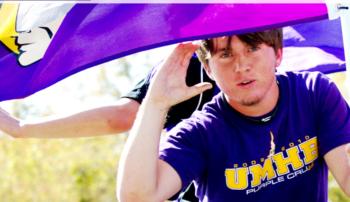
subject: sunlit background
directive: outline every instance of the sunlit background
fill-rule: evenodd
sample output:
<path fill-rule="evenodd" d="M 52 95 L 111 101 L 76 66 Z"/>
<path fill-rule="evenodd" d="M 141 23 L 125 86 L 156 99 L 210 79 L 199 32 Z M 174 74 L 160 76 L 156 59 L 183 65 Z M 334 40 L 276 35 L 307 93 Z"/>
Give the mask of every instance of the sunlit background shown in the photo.
<path fill-rule="evenodd" d="M 91 138 L 59 139 L 14 139 L 4 134 L 0 134 L 0 202 L 7 202 L 103 202 L 116 201 L 115 194 L 115 182 L 119 157 L 125 141 L 128 134 L 120 134 Z M 24 99 L 2 102 L 0 106 L 15 116 L 23 120 L 33 121 L 39 119 L 44 119 L 48 117 L 65 115 L 91 108 L 115 103 L 121 95 L 126 93 L 154 66 L 165 56 L 169 53 L 170 47 L 158 49 L 140 53 L 104 64 L 84 71 L 70 77 L 44 90 Z M 336 202 L 350 201 L 341 191 L 330 175 L 329 192 L 329 201 Z M 338 73 L 329 75 L 337 84 L 348 101 L 345 83 L 345 73 Z"/>

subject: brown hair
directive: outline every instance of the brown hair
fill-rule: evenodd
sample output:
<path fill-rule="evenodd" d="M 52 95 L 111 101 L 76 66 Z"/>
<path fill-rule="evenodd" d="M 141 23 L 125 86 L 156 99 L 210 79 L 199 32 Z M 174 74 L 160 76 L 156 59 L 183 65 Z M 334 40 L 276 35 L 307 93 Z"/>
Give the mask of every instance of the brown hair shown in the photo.
<path fill-rule="evenodd" d="M 268 30 L 260 32 L 248 33 L 246 34 L 236 35 L 241 41 L 252 47 L 255 47 L 259 45 L 264 43 L 274 49 L 275 53 L 277 53 L 278 49 L 281 49 L 283 45 L 283 38 L 282 29 L 271 29 L 273 30 Z M 201 40 L 199 49 L 196 52 L 199 59 L 203 64 L 208 64 L 208 61 L 209 57 L 217 51 L 214 45 L 214 38 L 209 39 Z M 227 46 L 229 49 L 232 37 L 233 36 L 230 36 L 227 43 Z"/>

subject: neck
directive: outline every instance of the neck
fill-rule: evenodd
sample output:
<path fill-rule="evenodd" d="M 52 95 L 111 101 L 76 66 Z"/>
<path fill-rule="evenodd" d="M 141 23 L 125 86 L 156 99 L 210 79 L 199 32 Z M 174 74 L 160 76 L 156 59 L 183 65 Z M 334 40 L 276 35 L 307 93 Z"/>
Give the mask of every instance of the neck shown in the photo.
<path fill-rule="evenodd" d="M 250 106 L 242 105 L 242 104 L 229 99 L 227 95 L 225 95 L 225 99 L 227 100 L 231 107 L 232 107 L 236 110 L 242 114 L 247 116 L 256 117 L 264 115 L 272 111 L 276 106 L 278 101 L 279 95 L 279 88 L 276 82 L 274 82 L 271 86 L 271 87 L 267 92 L 262 98 L 259 103 Z"/>

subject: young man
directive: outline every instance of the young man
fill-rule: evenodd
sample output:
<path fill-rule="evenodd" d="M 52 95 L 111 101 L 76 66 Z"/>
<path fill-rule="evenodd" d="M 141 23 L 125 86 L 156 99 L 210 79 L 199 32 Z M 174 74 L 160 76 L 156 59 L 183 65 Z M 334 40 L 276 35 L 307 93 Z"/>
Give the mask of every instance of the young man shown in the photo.
<path fill-rule="evenodd" d="M 197 195 L 201 201 L 316 201 L 327 201 L 327 166 L 346 194 L 350 196 L 350 167 L 345 145 L 350 142 L 350 110 L 334 84 L 324 76 L 318 73 L 274 73 L 282 60 L 282 34 L 280 29 L 241 35 L 216 38 L 202 41 L 198 53 L 208 74 L 216 83 L 222 91 L 211 102 L 204 106 L 202 111 L 195 112 L 191 117 L 174 127 L 169 133 L 164 142 L 160 145 L 160 136 L 165 117 L 170 107 L 210 88 L 211 84 L 204 82 L 188 88 L 185 82 L 185 73 L 191 56 L 198 46 L 190 43 L 179 45 L 169 57 L 154 77 L 126 144 L 120 163 L 117 189 L 119 201 L 162 201 L 185 187 L 194 179 L 197 189 Z"/>

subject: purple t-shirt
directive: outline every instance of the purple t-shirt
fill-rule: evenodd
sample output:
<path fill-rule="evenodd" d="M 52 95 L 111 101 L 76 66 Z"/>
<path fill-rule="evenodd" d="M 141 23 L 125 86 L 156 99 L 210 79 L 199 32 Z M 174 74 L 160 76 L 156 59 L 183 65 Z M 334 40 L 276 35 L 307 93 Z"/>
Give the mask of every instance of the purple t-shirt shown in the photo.
<path fill-rule="evenodd" d="M 343 144 L 350 142 L 350 110 L 334 83 L 319 73 L 296 73 L 289 72 L 276 74 L 279 86 L 280 97 L 272 119 L 258 122 L 235 111 L 226 101 L 222 93 L 220 93 L 200 111 L 194 113 L 192 117 L 182 122 L 169 132 L 169 136 L 161 143 L 160 158 L 169 163 L 177 172 L 181 178 L 183 187 L 186 187 L 193 179 L 197 188 L 196 195 L 203 201 L 258 201 L 327 202 L 327 194 L 328 170 L 323 157 L 330 150 Z"/>

